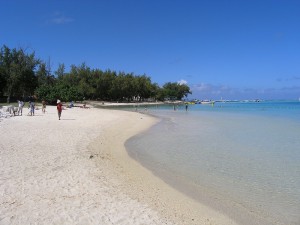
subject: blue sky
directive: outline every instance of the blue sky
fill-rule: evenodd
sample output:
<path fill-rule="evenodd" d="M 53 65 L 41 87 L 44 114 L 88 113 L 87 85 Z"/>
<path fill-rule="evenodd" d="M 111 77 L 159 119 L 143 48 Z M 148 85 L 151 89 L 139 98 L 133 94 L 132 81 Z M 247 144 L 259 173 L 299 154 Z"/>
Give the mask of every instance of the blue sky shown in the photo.
<path fill-rule="evenodd" d="M 81 0 L 45 0 L 41 1 L 23 0 L 0 0 L 1 5 L 0 24 L 0 46 L 6 45 L 11 48 L 21 47 L 36 52 L 36 56 L 46 61 L 50 59 L 52 71 L 56 70 L 59 63 L 64 63 L 68 69 L 71 64 L 79 65 L 84 62 L 91 68 L 108 69 L 127 72 L 132 72 L 137 75 L 145 74 L 151 77 L 151 81 L 162 85 L 167 82 L 187 82 L 194 94 L 189 98 L 210 99 L 299 99 L 300 92 L 300 1 L 296 0 L 153 0 Z"/>

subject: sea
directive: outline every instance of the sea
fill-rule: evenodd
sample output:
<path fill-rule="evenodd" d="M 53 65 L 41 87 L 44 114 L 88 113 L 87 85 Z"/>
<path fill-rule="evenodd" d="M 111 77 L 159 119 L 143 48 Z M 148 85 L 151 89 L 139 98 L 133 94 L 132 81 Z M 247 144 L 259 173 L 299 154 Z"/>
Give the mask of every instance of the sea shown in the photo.
<path fill-rule="evenodd" d="M 160 118 L 159 122 L 148 130 L 129 139 L 125 144 L 129 155 L 167 183 L 192 198 L 226 214 L 241 224 L 275 224 L 300 225 L 300 101 L 262 101 L 260 102 L 217 102 L 213 104 L 189 104 L 187 111 L 184 105 L 173 105 L 139 106 L 138 111 Z M 129 107 L 127 110 L 137 110 Z"/>

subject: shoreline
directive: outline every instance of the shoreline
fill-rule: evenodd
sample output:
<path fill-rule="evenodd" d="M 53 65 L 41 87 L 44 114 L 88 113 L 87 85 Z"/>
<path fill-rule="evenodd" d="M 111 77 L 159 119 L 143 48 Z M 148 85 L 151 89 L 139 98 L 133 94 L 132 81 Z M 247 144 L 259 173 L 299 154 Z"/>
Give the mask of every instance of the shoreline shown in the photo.
<path fill-rule="evenodd" d="M 47 106 L 47 114 L 42 114 L 41 110 L 37 110 L 34 117 L 26 116 L 26 108 L 23 112 L 24 115 L 2 120 L 0 124 L 1 144 L 1 170 L 0 191 L 1 195 L 0 218 L 0 224 L 29 224 L 33 223 L 44 224 L 54 223 L 73 224 L 164 224 L 237 224 L 226 216 L 194 201 L 166 184 L 133 159 L 129 157 L 124 146 L 125 141 L 134 135 L 144 131 L 156 123 L 157 119 L 141 113 L 99 109 L 84 109 L 78 108 L 63 110 L 62 120 L 58 120 L 55 106 Z"/>
<path fill-rule="evenodd" d="M 153 113 L 159 117 L 160 114 L 163 120 L 148 131 L 133 138 L 126 143 L 130 156 L 174 188 L 196 200 L 203 204 L 223 213 L 234 220 L 236 223 L 245 225 L 260 224 L 298 224 L 299 217 L 297 213 L 297 209 L 299 205 L 297 190 L 291 183 L 290 193 L 286 190 L 278 183 L 272 182 L 272 177 L 270 172 L 271 164 L 265 167 L 264 174 L 256 173 L 249 168 L 241 156 L 241 164 L 235 164 L 244 169 L 237 173 L 238 169 L 232 170 L 234 167 L 230 167 L 230 161 L 222 158 L 224 152 L 230 154 L 230 150 L 232 149 L 239 154 L 240 150 L 247 154 L 251 146 L 254 151 L 256 146 L 247 138 L 248 142 L 245 142 L 245 148 L 238 148 L 243 142 L 236 140 L 229 142 L 232 146 L 228 152 L 227 142 L 225 139 L 219 138 L 214 146 L 221 146 L 214 151 L 211 147 L 211 140 L 217 137 L 222 137 L 225 128 L 236 127 L 231 123 L 224 126 L 222 132 L 217 132 L 222 126 L 222 120 L 233 121 L 228 117 L 224 117 L 213 115 L 207 112 L 206 117 L 203 113 L 196 118 L 189 114 L 191 124 L 195 124 L 195 121 L 201 121 L 202 125 L 198 123 L 194 126 L 188 126 L 184 122 L 189 120 L 180 120 L 181 116 L 176 119 L 175 113 L 166 111 L 163 113 L 157 111 Z M 234 113 L 230 117 L 237 120 L 235 125 L 240 124 L 244 124 L 240 121 L 257 121 L 257 123 L 251 122 L 245 124 L 245 133 L 250 130 L 257 132 L 256 128 L 258 124 L 264 124 L 259 131 L 272 135 L 272 132 L 265 132 L 268 130 L 279 130 L 278 127 L 289 127 L 290 131 L 297 130 L 300 126 L 292 124 L 292 121 L 278 120 L 274 124 L 274 118 L 266 118 L 264 114 L 259 116 L 255 115 L 244 115 L 238 118 Z M 180 137 L 185 137 L 185 134 L 195 135 L 192 131 L 201 131 L 209 130 L 203 121 L 209 121 L 214 118 L 219 120 L 216 120 L 208 126 L 218 128 L 206 137 L 204 133 L 197 134 L 199 138 L 202 137 L 201 142 L 196 142 L 198 147 L 190 146 L 185 140 L 190 140 L 188 135 L 186 139 L 182 140 L 177 138 Z M 247 171 L 252 174 L 257 174 L 264 178 L 264 181 L 270 183 L 270 189 L 266 189 L 255 182 L 259 179 L 248 180 L 248 184 L 240 179 L 240 175 L 247 177 Z M 193 155 L 188 153 L 186 159 L 183 153 L 190 148 L 195 151 L 204 152 L 195 161 L 189 156 Z M 214 173 L 210 178 L 210 169 L 213 173 L 213 168 L 223 168 L 226 175 L 219 180 L 219 176 L 214 177 Z M 199 180 L 191 180 L 180 173 L 185 174 L 192 175 L 197 173 L 197 168 L 202 176 Z M 282 134 L 280 135 L 284 140 L 288 136 L 294 140 L 298 140 L 292 133 L 296 134 L 298 132 L 292 132 L 286 135 Z M 252 140 L 258 140 L 263 137 L 270 141 L 267 135 L 265 136 L 258 133 Z M 281 174 L 274 166 L 274 174 Z M 271 193 L 282 193 L 283 197 L 274 195 Z M 206 157 L 207 153 L 212 153 L 213 157 Z M 184 165 L 200 165 L 193 168 Z M 253 163 L 253 165 L 257 165 L 264 160 Z M 290 175 L 297 181 L 297 175 Z M 266 196 L 276 196 L 271 200 Z M 221 165 L 220 167 L 216 166 L 217 160 Z M 284 202 L 289 202 L 290 208 L 287 203 L 283 208 Z M 149 145 L 149 148 L 143 148 L 143 145 Z M 290 152 L 294 152 L 297 149 L 292 148 Z M 290 168 L 297 166 L 292 163 Z M 232 157 L 237 162 L 238 157 Z M 252 153 L 253 159 L 255 159 L 255 154 Z M 215 184 L 216 189 L 210 184 Z M 173 118 L 171 124 L 169 118 Z M 279 190 L 282 192 L 277 192 L 272 190 Z M 229 177 L 228 181 L 223 179 Z M 183 127 L 190 128 L 184 130 Z M 201 165 L 205 165 L 209 163 L 207 167 Z M 187 172 L 186 168 L 191 169 Z M 243 129 L 237 129 L 238 132 Z M 182 164 L 182 170 L 179 168 Z M 181 145 L 181 141 L 185 144 Z M 264 154 L 260 154 L 263 158 Z M 290 170 L 292 174 L 294 170 Z M 174 152 L 174 159 L 172 156 Z M 274 159 L 273 156 L 270 161 Z M 201 179 L 203 176 L 203 183 Z"/>
<path fill-rule="evenodd" d="M 154 209 L 158 210 L 161 216 L 177 224 L 185 224 L 189 225 L 196 224 L 237 224 L 225 215 L 207 206 L 202 204 L 177 190 L 146 168 L 133 158 L 129 156 L 124 144 L 130 138 L 149 129 L 154 125 L 159 122 L 160 119 L 147 114 L 132 112 L 125 112 L 129 116 L 125 122 L 132 125 L 125 127 L 121 126 L 121 129 L 126 132 L 119 133 L 120 127 L 114 127 L 114 125 L 108 129 L 108 135 L 104 137 L 105 141 L 103 143 L 103 137 L 94 142 L 89 146 L 95 154 L 99 156 L 96 163 L 99 167 L 104 162 L 108 162 L 113 164 L 106 164 L 111 170 L 116 172 L 118 179 L 122 181 L 122 188 L 131 197 L 149 205 Z M 117 145 L 111 145 L 115 138 L 121 141 Z M 97 150 L 97 146 L 106 146 L 100 150 Z M 138 118 L 130 117 L 134 114 L 138 114 Z M 139 119 L 142 120 L 142 124 L 139 124 Z"/>
<path fill-rule="evenodd" d="M 268 225 L 275 224 L 283 224 L 269 218 L 264 217 L 260 214 L 245 207 L 239 202 L 232 201 L 232 199 L 228 198 L 220 193 L 214 192 L 206 187 L 197 185 L 184 177 L 179 175 L 175 175 L 171 172 L 163 169 L 158 166 L 157 168 L 150 163 L 147 159 L 139 160 L 138 153 L 135 153 L 129 149 L 128 150 L 130 157 L 136 161 L 143 167 L 147 170 L 151 171 L 152 175 L 157 177 L 162 180 L 165 184 L 169 186 L 173 189 L 178 190 L 182 194 L 188 198 L 191 198 L 200 204 L 219 212 L 234 220 L 238 224 L 248 225 L 257 224 L 263 224 Z M 161 127 L 168 126 L 161 121 L 162 125 L 156 124 L 156 126 L 163 126 Z M 157 115 L 154 116 L 158 119 L 160 118 Z M 148 135 L 152 135 L 151 130 Z"/>

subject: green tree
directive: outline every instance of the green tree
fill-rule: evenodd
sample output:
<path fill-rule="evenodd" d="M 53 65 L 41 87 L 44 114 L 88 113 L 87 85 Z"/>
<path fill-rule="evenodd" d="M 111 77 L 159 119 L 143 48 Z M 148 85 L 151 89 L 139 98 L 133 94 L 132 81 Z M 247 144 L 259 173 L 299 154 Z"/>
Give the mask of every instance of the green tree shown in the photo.
<path fill-rule="evenodd" d="M 11 96 L 21 96 L 23 97 L 27 95 L 32 95 L 34 92 L 34 90 L 38 85 L 36 76 L 34 71 L 36 67 L 39 63 L 39 60 L 35 58 L 35 53 L 27 54 L 24 49 L 20 48 L 21 49 L 10 49 L 4 45 L 1 49 L 0 65 L 1 69 L 0 70 L 1 74 L 0 78 L 4 80 L 5 86 L 2 91 L 4 93 L 8 96 L 6 101 L 9 102 Z"/>
<path fill-rule="evenodd" d="M 58 79 L 62 79 L 62 78 L 65 74 L 65 65 L 63 64 L 59 64 L 58 68 L 55 72 L 55 76 L 56 75 Z"/>
<path fill-rule="evenodd" d="M 36 72 L 37 82 L 38 82 L 38 86 L 47 85 L 54 85 L 54 84 L 56 81 L 54 76 L 52 74 L 51 76 L 51 71 L 49 65 L 48 65 L 44 62 L 41 61 L 38 66 L 38 68 Z"/>
<path fill-rule="evenodd" d="M 103 72 L 97 71 L 99 74 L 99 80 L 98 78 L 96 82 L 97 87 L 96 91 L 97 95 L 97 97 L 103 100 L 112 100 L 112 94 L 111 96 L 113 86 L 113 82 L 116 78 L 117 76 L 116 72 L 108 70 L 107 70 Z"/>
<path fill-rule="evenodd" d="M 143 76 L 138 76 L 136 77 L 137 81 L 137 94 L 141 101 L 142 101 L 147 98 L 150 98 L 153 94 L 153 85 L 152 85 L 150 77 L 149 77 L 145 75 L 141 75 Z"/>
<path fill-rule="evenodd" d="M 36 94 L 41 101 L 43 99 L 50 102 L 55 102 L 57 98 L 66 101 L 73 100 L 93 99 L 128 101 L 137 100 L 141 101 L 149 98 L 153 98 L 161 100 L 168 96 L 177 99 L 181 99 L 191 93 L 189 88 L 186 84 L 181 84 L 168 82 L 161 88 L 155 83 L 151 83 L 151 78 L 145 75 L 135 75 L 132 73 L 118 72 L 109 70 L 103 71 L 99 69 L 91 69 L 84 63 L 78 66 L 71 65 L 69 72 L 65 72 L 65 64 L 60 64 L 55 72 L 55 76 L 51 74 L 50 64 L 35 58 L 35 53 L 27 54 L 24 49 L 10 49 L 5 45 L 1 48 L 0 55 L 0 95 L 8 95 L 8 101 L 11 95 L 16 97 Z"/>
<path fill-rule="evenodd" d="M 187 97 L 189 93 L 190 95 L 191 93 L 190 88 L 185 84 L 181 84 L 174 82 L 169 82 L 163 85 L 164 93 L 165 97 L 168 97 L 172 99 L 181 100 L 183 97 Z"/>

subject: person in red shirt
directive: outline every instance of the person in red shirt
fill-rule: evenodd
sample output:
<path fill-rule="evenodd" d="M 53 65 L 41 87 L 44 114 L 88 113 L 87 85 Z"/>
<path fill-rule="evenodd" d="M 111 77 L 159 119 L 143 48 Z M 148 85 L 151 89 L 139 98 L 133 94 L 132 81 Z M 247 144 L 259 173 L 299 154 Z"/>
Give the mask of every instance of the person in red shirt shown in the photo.
<path fill-rule="evenodd" d="M 60 121 L 62 110 L 62 104 L 60 100 L 57 100 L 57 105 L 58 117 Z"/>

